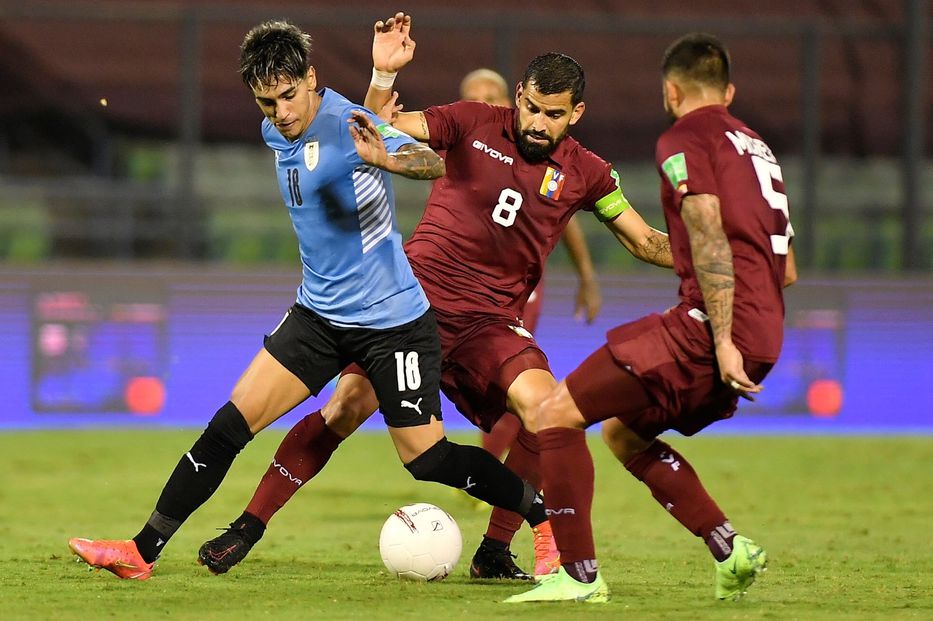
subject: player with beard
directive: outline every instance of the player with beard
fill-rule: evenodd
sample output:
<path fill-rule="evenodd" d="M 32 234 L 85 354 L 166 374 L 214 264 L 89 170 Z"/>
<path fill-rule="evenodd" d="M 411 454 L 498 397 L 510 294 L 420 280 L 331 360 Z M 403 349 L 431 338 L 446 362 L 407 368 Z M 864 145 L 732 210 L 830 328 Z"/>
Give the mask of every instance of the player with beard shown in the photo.
<path fill-rule="evenodd" d="M 578 276 L 578 287 L 573 315 L 578 319 L 584 319 L 588 324 L 594 321 L 601 307 L 602 299 L 595 271 L 582 227 L 575 216 L 567 222 L 561 238 Z M 498 73 L 486 67 L 470 71 L 460 82 L 460 96 L 462 101 L 477 101 L 497 106 L 512 107 L 512 100 L 506 80 Z M 481 432 L 482 447 L 501 460 L 514 442 L 522 423 L 516 416 L 502 416 L 495 424 L 490 432 Z M 530 295 L 521 314 L 522 326 L 534 335 L 541 313 L 545 287 L 543 278 Z"/>
<path fill-rule="evenodd" d="M 796 279 L 791 227 L 781 167 L 762 137 L 728 112 L 735 90 L 730 80 L 730 56 L 721 41 L 707 34 L 691 34 L 678 39 L 665 52 L 662 64 L 663 104 L 674 124 L 657 141 L 656 160 L 661 182 L 661 197 L 680 284 L 678 306 L 614 328 L 607 335 L 607 343 L 582 362 L 541 405 L 539 412 L 540 462 L 549 517 L 561 554 L 561 569 L 532 590 L 510 597 L 506 602 L 581 601 L 600 603 L 609 601 L 609 589 L 598 570 L 590 517 L 594 488 L 593 463 L 586 444 L 585 428 L 600 421 L 612 421 L 605 429 L 615 453 L 629 471 L 649 488 L 656 500 L 689 531 L 704 540 L 715 562 L 715 592 L 717 599 L 739 599 L 768 564 L 764 548 L 736 532 L 685 457 L 657 436 L 671 429 L 689 436 L 735 413 L 739 397 L 752 398 L 780 355 L 783 336 L 784 303 L 782 289 Z"/>
<path fill-rule="evenodd" d="M 648 226 L 624 198 L 612 166 L 582 146 L 567 133 L 584 115 L 584 72 L 577 62 L 562 53 L 548 53 L 531 60 L 515 92 L 515 110 L 473 102 L 460 102 L 397 115 L 395 127 L 436 149 L 446 151 L 446 176 L 435 182 L 422 218 L 404 248 L 436 314 L 442 347 L 442 390 L 466 418 L 486 431 L 507 411 L 524 422 L 505 464 L 535 487 L 539 487 L 536 415 L 538 405 L 557 385 L 544 354 L 518 318 L 540 278 L 544 263 L 569 219 L 579 210 L 590 211 L 638 258 L 668 268 L 673 262 L 667 235 Z M 227 532 L 201 546 L 200 560 L 213 571 L 221 574 L 243 559 L 261 535 L 274 512 L 321 469 L 339 443 L 372 414 L 378 405 L 369 379 L 355 366 L 345 370 L 332 397 L 322 410 L 309 415 L 288 432 L 248 507 Z M 393 75 L 413 58 L 409 16 L 399 15 L 375 25 L 373 79 L 365 104 L 378 111 L 390 101 Z M 531 579 L 515 565 L 508 547 L 516 529 L 516 515 L 495 509 L 486 534 L 472 561 L 471 576 Z M 535 575 L 547 575 L 559 567 L 548 523 L 535 528 Z M 282 477 L 284 467 L 293 477 Z"/>
<path fill-rule="evenodd" d="M 298 239 L 303 275 L 296 302 L 277 325 L 233 388 L 229 401 L 219 409 L 192 447 L 178 461 L 141 531 L 132 540 L 95 540 L 77 537 L 69 539 L 70 549 L 90 566 L 105 569 L 122 579 L 147 580 L 167 542 L 198 507 L 208 500 L 223 480 L 237 455 L 259 432 L 322 388 L 349 363 L 357 364 L 371 377 L 370 394 L 378 402 L 400 460 L 415 479 L 436 482 L 462 489 L 481 500 L 520 512 L 533 527 L 548 523 L 537 491 L 481 448 L 450 443 L 444 435 L 440 404 L 441 347 L 433 313 L 404 253 L 396 222 L 390 172 L 416 179 L 434 179 L 444 174 L 444 162 L 436 153 L 378 119 L 329 88 L 318 88 L 317 74 L 310 62 L 311 37 L 286 21 L 268 21 L 251 28 L 242 41 L 240 57 L 240 76 L 263 114 L 262 135 L 270 150 L 281 193 Z"/>

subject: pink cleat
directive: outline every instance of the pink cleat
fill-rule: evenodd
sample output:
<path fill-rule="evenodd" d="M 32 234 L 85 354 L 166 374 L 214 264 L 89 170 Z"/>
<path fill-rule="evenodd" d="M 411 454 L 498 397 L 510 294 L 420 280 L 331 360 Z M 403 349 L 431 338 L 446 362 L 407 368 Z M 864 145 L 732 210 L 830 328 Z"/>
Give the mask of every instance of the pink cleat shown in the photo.
<path fill-rule="evenodd" d="M 556 573 L 560 568 L 560 555 L 549 522 L 545 521 L 532 529 L 535 555 L 535 562 L 534 577 L 537 582 L 545 576 Z"/>
<path fill-rule="evenodd" d="M 130 540 L 93 540 L 82 538 L 71 538 L 69 542 L 69 546 L 73 552 L 90 566 L 100 569 L 106 569 L 122 579 L 139 580 L 147 580 L 151 575 L 154 563 L 146 563 L 140 555 L 134 541 Z"/>

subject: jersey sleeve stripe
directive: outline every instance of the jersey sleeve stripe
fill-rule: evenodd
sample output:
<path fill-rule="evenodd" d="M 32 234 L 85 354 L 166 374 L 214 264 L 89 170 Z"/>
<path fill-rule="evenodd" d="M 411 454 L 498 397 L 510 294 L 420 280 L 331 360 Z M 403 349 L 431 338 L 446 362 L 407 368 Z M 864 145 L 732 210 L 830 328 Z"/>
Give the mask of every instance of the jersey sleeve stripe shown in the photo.
<path fill-rule="evenodd" d="M 371 250 L 382 240 L 389 236 L 392 230 L 392 218 L 389 200 L 380 170 L 368 166 L 364 166 L 356 169 L 353 173 L 354 190 L 357 202 L 357 207 L 361 238 L 362 250 L 364 254 Z"/>

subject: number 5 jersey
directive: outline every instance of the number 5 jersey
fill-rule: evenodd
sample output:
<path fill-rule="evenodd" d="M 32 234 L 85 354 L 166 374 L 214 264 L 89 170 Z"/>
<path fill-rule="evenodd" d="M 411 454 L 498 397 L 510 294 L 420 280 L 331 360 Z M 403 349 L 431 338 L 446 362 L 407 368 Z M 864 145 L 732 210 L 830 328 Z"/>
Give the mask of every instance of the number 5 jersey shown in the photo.
<path fill-rule="evenodd" d="M 708 194 L 718 196 L 723 227 L 732 251 L 735 279 L 733 310 L 733 341 L 746 358 L 767 362 L 776 362 L 782 346 L 784 310 L 782 291 L 788 248 L 793 235 L 781 169 L 767 144 L 742 122 L 730 115 L 725 106 L 706 106 L 684 115 L 658 139 L 656 150 L 656 160 L 661 178 L 661 196 L 674 259 L 674 268 L 681 281 L 679 293 L 683 304 L 704 311 L 703 299 L 693 266 L 689 239 L 680 213 L 683 197 L 691 195 Z"/>

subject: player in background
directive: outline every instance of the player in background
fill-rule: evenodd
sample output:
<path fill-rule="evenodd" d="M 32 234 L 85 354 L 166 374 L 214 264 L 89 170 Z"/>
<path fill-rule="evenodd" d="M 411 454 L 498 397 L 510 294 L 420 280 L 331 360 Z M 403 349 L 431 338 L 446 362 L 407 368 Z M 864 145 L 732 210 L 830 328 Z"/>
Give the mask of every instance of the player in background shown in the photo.
<path fill-rule="evenodd" d="M 557 385 L 545 356 L 519 318 L 530 293 L 536 287 L 545 262 L 567 221 L 579 210 L 592 211 L 637 258 L 666 267 L 674 264 L 667 235 L 648 226 L 625 200 L 614 169 L 567 134 L 584 113 L 582 68 L 569 56 L 549 52 L 532 60 L 516 90 L 516 109 L 463 101 L 396 116 L 395 124 L 402 131 L 446 153 L 446 176 L 434 183 L 421 220 L 404 248 L 437 316 L 443 354 L 441 387 L 465 418 L 486 431 L 507 411 L 524 422 L 505 464 L 537 488 L 539 483 L 535 412 L 539 403 Z M 203 544 L 199 556 L 211 570 L 221 574 L 244 558 L 262 535 L 273 514 L 322 468 L 338 445 L 373 413 L 377 405 L 370 380 L 357 368 L 346 369 L 328 403 L 289 430 L 247 508 L 226 533 Z M 365 105 L 379 111 L 393 100 L 394 73 L 412 60 L 414 44 L 410 37 L 411 18 L 401 13 L 374 26 L 374 73 Z M 471 576 L 483 578 L 532 579 L 513 563 L 509 545 L 519 525 L 514 514 L 495 510 L 486 534 L 471 563 Z M 558 563 L 548 523 L 534 527 L 536 576 L 556 571 Z M 293 478 L 282 477 L 280 466 L 288 470 Z"/>
<path fill-rule="evenodd" d="M 602 303 L 601 295 L 595 271 L 582 228 L 574 215 L 567 223 L 562 235 L 562 239 L 577 273 L 579 285 L 576 297 L 575 316 L 579 319 L 584 317 L 587 323 L 592 323 L 598 314 Z M 511 107 L 512 102 L 506 80 L 498 73 L 486 67 L 469 72 L 462 80 L 459 87 L 461 100 L 483 102 L 491 105 Z M 516 416 L 502 416 L 489 433 L 481 431 L 482 446 L 499 459 L 503 458 L 507 449 L 514 443 L 522 423 Z M 521 316 L 522 326 L 534 335 L 541 311 L 544 286 L 543 277 L 537 288 L 530 295 Z"/>
<path fill-rule="evenodd" d="M 547 521 L 537 492 L 482 448 L 450 443 L 443 434 L 439 392 L 441 350 L 434 315 L 404 253 L 396 224 L 390 172 L 417 179 L 433 179 L 444 175 L 444 162 L 435 152 L 392 127 L 327 87 L 317 90 L 317 75 L 310 63 L 311 37 L 287 22 L 270 21 L 249 30 L 241 46 L 240 73 L 264 115 L 261 134 L 273 153 L 280 190 L 298 238 L 303 274 L 297 299 L 236 383 L 229 401 L 218 410 L 194 445 L 180 458 L 147 522 L 133 540 L 70 539 L 70 548 L 89 565 L 109 570 L 122 579 L 149 579 L 155 560 L 180 526 L 217 489 L 234 459 L 254 435 L 326 385 L 349 362 L 365 369 L 400 459 L 414 478 L 460 488 L 491 504 L 518 510 L 534 527 Z"/>
<path fill-rule="evenodd" d="M 797 277 L 790 245 L 793 234 L 781 170 L 775 157 L 761 137 L 727 112 L 734 95 L 728 51 L 717 38 L 695 33 L 676 40 L 664 53 L 662 67 L 664 108 L 675 122 L 657 141 L 656 160 L 661 180 L 661 198 L 680 283 L 678 306 L 614 328 L 607 335 L 607 343 L 581 363 L 539 407 L 540 459 L 549 518 L 561 555 L 561 569 L 533 589 L 509 598 L 506 602 L 571 601 L 606 602 L 610 592 L 598 570 L 590 516 L 594 484 L 593 463 L 586 444 L 585 428 L 602 420 L 613 419 L 606 432 L 615 453 L 633 475 L 644 483 L 658 502 L 687 529 L 704 540 L 715 560 L 715 593 L 719 599 L 737 599 L 766 567 L 767 556 L 762 547 L 736 532 L 686 459 L 657 436 L 670 429 L 691 436 L 716 421 L 733 416 L 739 397 L 752 398 L 779 356 L 783 337 L 783 288 Z"/>

